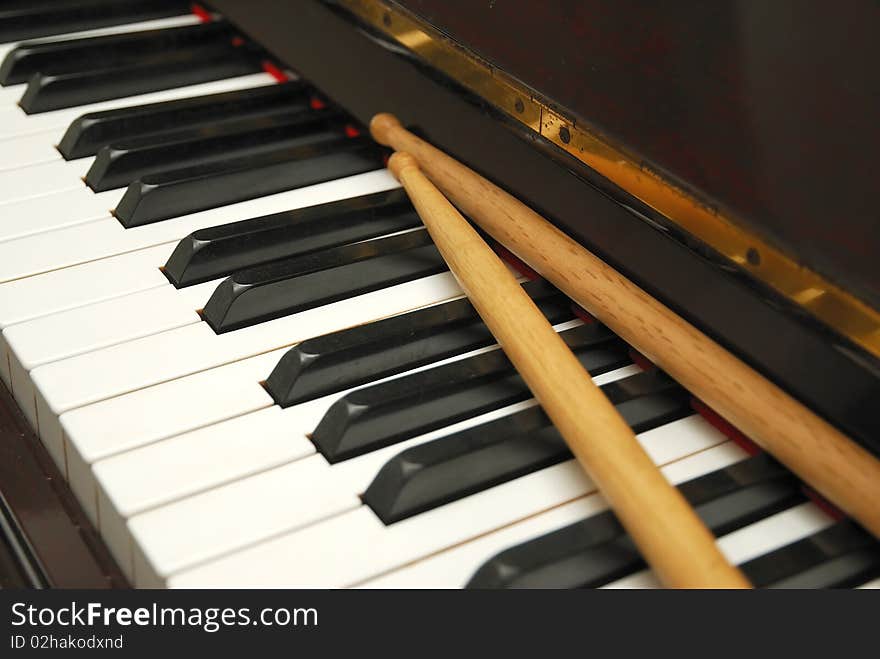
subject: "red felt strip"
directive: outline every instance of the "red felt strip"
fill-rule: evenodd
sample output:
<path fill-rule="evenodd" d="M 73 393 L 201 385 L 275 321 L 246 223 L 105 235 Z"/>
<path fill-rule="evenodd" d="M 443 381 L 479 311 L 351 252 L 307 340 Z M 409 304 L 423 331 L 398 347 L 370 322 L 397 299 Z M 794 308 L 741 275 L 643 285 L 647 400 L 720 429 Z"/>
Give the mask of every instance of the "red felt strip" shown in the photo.
<path fill-rule="evenodd" d="M 646 371 L 654 369 L 656 365 L 639 352 L 633 348 L 629 348 L 629 354 L 634 363 L 641 369 Z"/>
<path fill-rule="evenodd" d="M 213 18 L 212 14 L 204 7 L 201 5 L 194 2 L 191 6 L 191 12 L 199 18 L 203 22 L 210 22 Z"/>
<path fill-rule="evenodd" d="M 806 485 L 802 485 L 802 490 L 807 497 L 818 507 L 836 521 L 840 521 L 846 519 L 846 515 L 834 505 L 813 489 Z"/>
<path fill-rule="evenodd" d="M 763 451 L 761 448 L 753 442 L 734 426 L 703 402 L 696 398 L 692 398 L 691 405 L 700 415 L 714 427 L 738 445 L 750 455 L 755 455 Z"/>
<path fill-rule="evenodd" d="M 287 74 L 279 67 L 271 61 L 266 60 L 262 62 L 262 67 L 265 72 L 270 74 L 273 78 L 279 82 L 284 82 L 288 80 Z"/>
<path fill-rule="evenodd" d="M 536 280 L 540 278 L 540 275 L 502 245 L 493 241 L 492 247 L 501 259 L 505 261 L 523 276 L 530 280 Z"/>
<path fill-rule="evenodd" d="M 588 324 L 593 323 L 598 321 L 595 317 L 580 306 L 572 302 L 572 309 L 576 316 L 584 322 Z"/>

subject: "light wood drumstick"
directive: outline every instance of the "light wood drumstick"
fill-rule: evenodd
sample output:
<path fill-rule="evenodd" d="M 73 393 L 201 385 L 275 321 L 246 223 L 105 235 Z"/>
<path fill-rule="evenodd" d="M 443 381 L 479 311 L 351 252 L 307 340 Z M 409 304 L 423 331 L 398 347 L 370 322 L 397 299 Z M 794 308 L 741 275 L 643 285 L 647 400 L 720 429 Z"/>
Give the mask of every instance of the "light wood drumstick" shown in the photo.
<path fill-rule="evenodd" d="M 880 461 L 767 379 L 701 332 L 508 193 L 403 128 L 394 116 L 382 113 L 373 118 L 370 129 L 376 141 L 412 155 L 429 178 L 476 224 L 650 359 L 874 535 L 880 538 Z"/>
<path fill-rule="evenodd" d="M 589 475 L 600 489 L 650 565 L 665 585 L 678 588 L 741 588 L 750 586 L 742 574 L 728 563 L 715 544 L 715 538 L 701 522 L 679 491 L 669 484 L 636 439 L 633 432 L 498 257 L 452 205 L 419 170 L 417 162 L 405 153 L 394 153 L 388 166 L 402 183 L 443 257 L 480 315 Z"/>

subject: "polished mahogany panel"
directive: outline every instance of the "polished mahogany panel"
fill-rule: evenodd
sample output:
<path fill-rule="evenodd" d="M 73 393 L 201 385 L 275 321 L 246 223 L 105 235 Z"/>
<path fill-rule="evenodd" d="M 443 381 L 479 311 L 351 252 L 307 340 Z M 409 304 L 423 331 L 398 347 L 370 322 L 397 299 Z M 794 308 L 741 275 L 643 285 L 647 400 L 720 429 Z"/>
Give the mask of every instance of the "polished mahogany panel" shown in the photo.
<path fill-rule="evenodd" d="M 4 533 L 0 533 L 0 587 L 114 588 L 127 586 L 127 582 L 85 516 L 49 455 L 36 437 L 7 389 L 0 382 L 0 515 Z"/>
<path fill-rule="evenodd" d="M 397 0 L 402 5 L 503 70 L 516 77 L 707 202 L 741 219 L 748 228 L 806 265 L 880 309 L 880 217 L 877 212 L 878 176 L 875 161 L 880 145 L 877 126 L 880 105 L 880 4 L 872 0 L 801 0 L 795 1 L 736 0 L 655 2 L 646 0 L 553 0 L 545 3 L 531 0 Z"/>

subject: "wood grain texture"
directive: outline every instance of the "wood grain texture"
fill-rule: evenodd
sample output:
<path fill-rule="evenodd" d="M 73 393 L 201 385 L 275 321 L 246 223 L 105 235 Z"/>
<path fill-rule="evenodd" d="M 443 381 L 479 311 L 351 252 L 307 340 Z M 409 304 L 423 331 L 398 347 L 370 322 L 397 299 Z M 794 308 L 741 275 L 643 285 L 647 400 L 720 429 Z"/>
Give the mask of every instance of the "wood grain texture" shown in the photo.
<path fill-rule="evenodd" d="M 604 495 L 652 568 L 666 586 L 678 588 L 742 588 L 750 586 L 744 576 L 728 563 L 717 547 L 714 536 L 703 524 L 677 489 L 670 485 L 636 439 L 633 432 L 498 257 L 467 222 L 420 171 L 412 156 L 397 152 L 389 160 L 389 167 L 403 184 L 439 250 L 479 314 L 589 475 Z"/>
<path fill-rule="evenodd" d="M 378 142 L 412 154 L 428 177 L 461 210 L 509 250 L 550 281 L 788 467 L 793 472 L 875 535 L 880 538 L 880 461 L 864 449 L 716 343 L 522 203 L 493 184 L 403 128 L 392 115 L 376 115 L 370 129 Z"/>

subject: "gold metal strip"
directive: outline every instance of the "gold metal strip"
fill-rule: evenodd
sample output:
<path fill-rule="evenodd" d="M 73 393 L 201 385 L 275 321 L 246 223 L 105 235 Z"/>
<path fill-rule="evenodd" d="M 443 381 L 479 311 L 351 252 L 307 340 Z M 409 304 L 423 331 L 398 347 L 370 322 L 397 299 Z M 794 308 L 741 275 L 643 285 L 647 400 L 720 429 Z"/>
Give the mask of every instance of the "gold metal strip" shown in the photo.
<path fill-rule="evenodd" d="M 827 325 L 874 355 L 880 357 L 880 313 L 852 295 L 801 265 L 779 250 L 706 205 L 643 165 L 640 161 L 552 107 L 524 85 L 462 47 L 401 8 L 382 0 L 337 0 L 339 4 L 370 26 L 409 50 L 436 69 L 595 170 L 686 231 L 699 239 Z"/>

